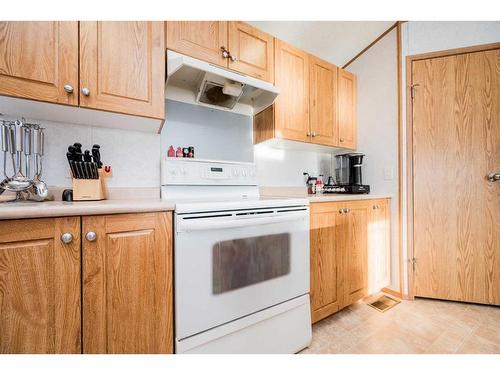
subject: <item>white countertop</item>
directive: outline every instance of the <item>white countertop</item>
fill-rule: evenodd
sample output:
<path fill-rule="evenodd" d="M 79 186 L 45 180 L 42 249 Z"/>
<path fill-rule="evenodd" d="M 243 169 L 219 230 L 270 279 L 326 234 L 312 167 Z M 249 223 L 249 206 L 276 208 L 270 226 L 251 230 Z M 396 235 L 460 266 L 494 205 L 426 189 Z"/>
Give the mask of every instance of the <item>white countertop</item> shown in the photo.
<path fill-rule="evenodd" d="M 0 203 L 0 220 L 5 219 L 40 218 L 45 217 L 70 216 L 100 215 L 105 214 L 134 213 L 145 212 L 171 211 L 175 209 L 175 205 L 172 201 L 156 199 L 122 199 L 95 201 L 68 202 L 60 201 L 56 201 L 34 202 L 30 201 L 4 202 Z"/>

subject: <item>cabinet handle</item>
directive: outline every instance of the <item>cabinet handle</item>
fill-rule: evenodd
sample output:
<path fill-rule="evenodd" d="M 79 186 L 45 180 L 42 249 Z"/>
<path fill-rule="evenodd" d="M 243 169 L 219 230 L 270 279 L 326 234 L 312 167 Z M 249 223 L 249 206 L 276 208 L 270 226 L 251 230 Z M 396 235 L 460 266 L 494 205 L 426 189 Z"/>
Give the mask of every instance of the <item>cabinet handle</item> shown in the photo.
<path fill-rule="evenodd" d="M 311 135 L 311 133 L 309 132 L 307 132 L 307 136 L 310 137 Z"/>
<path fill-rule="evenodd" d="M 73 235 L 70 233 L 63 233 L 60 238 L 63 243 L 67 244 L 71 243 L 73 239 Z"/>
<path fill-rule="evenodd" d="M 344 142 L 344 138 L 340 138 L 340 142 Z"/>
<path fill-rule="evenodd" d="M 487 177 L 488 181 L 493 182 L 500 180 L 500 173 L 498 172 L 491 172 L 493 173 L 489 173 Z"/>
<path fill-rule="evenodd" d="M 230 58 L 231 56 L 230 52 L 223 46 L 221 46 L 222 57 L 225 58 Z"/>
<path fill-rule="evenodd" d="M 339 213 L 341 214 L 345 211 L 343 209 L 339 209 Z"/>
<path fill-rule="evenodd" d="M 231 54 L 229 55 L 231 56 L 229 56 L 232 62 L 236 62 L 238 60 L 236 56 Z"/>
<path fill-rule="evenodd" d="M 86 237 L 87 241 L 92 242 L 96 240 L 97 236 L 95 232 L 91 231 L 89 232 L 87 232 Z"/>
<path fill-rule="evenodd" d="M 342 209 L 344 210 L 344 213 L 349 213 L 351 210 L 347 208 Z"/>
<path fill-rule="evenodd" d="M 90 95 L 90 91 L 89 88 L 85 87 L 84 86 L 81 90 L 81 92 L 83 95 L 88 97 Z"/>
<path fill-rule="evenodd" d="M 312 137 L 316 137 L 317 133 L 316 135 L 316 132 L 312 132 Z"/>
<path fill-rule="evenodd" d="M 72 85 L 68 84 L 65 84 L 63 87 L 66 93 L 70 94 L 73 93 L 74 89 Z"/>
<path fill-rule="evenodd" d="M 378 205 L 373 205 L 373 209 L 375 210 L 380 208 L 380 206 Z"/>

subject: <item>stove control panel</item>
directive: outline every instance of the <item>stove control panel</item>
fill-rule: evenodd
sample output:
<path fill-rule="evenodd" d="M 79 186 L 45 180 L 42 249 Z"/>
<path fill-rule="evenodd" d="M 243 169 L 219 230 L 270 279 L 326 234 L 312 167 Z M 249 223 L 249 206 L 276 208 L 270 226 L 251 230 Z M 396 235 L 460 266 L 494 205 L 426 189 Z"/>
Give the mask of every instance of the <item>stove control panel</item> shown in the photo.
<path fill-rule="evenodd" d="M 174 158 L 164 157 L 161 162 L 161 185 L 236 185 L 253 186 L 257 185 L 255 163 L 232 162 L 182 158 Z"/>

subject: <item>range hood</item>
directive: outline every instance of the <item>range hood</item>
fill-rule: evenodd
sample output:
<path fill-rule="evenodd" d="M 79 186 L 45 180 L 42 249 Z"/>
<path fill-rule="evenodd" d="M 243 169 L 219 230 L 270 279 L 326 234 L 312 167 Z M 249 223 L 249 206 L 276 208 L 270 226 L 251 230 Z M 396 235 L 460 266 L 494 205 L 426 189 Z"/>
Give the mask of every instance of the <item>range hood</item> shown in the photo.
<path fill-rule="evenodd" d="M 172 100 L 252 116 L 272 105 L 279 93 L 279 89 L 270 83 L 206 62 L 173 51 L 167 50 L 167 67 L 166 98 Z"/>

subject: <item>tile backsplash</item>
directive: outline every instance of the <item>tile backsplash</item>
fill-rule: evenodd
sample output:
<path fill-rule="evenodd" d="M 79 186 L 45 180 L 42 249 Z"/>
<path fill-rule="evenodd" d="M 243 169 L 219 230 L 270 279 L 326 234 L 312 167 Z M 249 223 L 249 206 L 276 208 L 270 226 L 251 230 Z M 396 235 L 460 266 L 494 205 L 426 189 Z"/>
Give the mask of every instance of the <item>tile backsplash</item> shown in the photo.
<path fill-rule="evenodd" d="M 103 164 L 112 165 L 113 175 L 107 182 L 108 187 L 158 187 L 160 178 L 160 136 L 155 134 L 79 125 L 27 119 L 29 122 L 40 123 L 45 130 L 45 154 L 43 158 L 43 173 L 42 178 L 48 185 L 68 187 L 72 185 L 68 164 L 66 157 L 67 147 L 75 142 L 81 142 L 83 150 L 91 148 L 93 144 L 100 144 Z M 3 165 L 3 152 L 0 156 L 0 165 Z"/>

